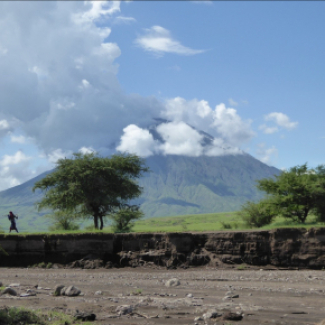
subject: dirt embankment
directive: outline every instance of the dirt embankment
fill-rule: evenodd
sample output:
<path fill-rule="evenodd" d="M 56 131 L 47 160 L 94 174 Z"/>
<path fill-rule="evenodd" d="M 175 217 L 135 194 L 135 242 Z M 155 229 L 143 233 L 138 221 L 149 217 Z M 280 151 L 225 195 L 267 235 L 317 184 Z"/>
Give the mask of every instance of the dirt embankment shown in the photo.
<path fill-rule="evenodd" d="M 14 236 L 0 235 L 0 245 L 9 255 L 0 252 L 0 267 L 27 266 L 42 262 L 48 263 L 69 264 L 73 267 L 95 268 L 104 266 L 109 267 L 114 266 L 119 267 L 130 266 L 135 267 L 149 264 L 153 264 L 170 268 L 208 265 L 213 267 L 222 264 L 227 264 L 272 265 L 278 267 L 306 268 L 321 269 L 325 267 L 325 228 L 310 229 L 279 229 L 268 231 L 219 232 L 203 233 L 172 233 L 98 234 L 36 235 L 20 235 Z"/>

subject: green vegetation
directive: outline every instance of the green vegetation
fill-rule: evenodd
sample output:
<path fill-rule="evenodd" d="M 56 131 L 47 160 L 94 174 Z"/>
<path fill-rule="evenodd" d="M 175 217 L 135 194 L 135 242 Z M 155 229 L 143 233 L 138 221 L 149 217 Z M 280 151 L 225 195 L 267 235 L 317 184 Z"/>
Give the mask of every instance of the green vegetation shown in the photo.
<path fill-rule="evenodd" d="M 141 295 L 142 293 L 142 289 L 139 289 L 135 290 L 132 292 L 130 293 L 133 295 Z"/>
<path fill-rule="evenodd" d="M 53 224 L 47 228 L 51 231 L 62 230 L 77 230 L 80 228 L 78 224 L 66 213 L 61 211 L 57 211 L 52 214 L 47 215 L 45 216 L 49 218 L 52 220 Z"/>
<path fill-rule="evenodd" d="M 129 207 L 130 208 L 125 208 L 118 211 L 110 216 L 110 217 L 113 221 L 111 228 L 115 233 L 130 232 L 134 226 L 134 221 L 137 220 L 141 219 L 143 217 L 143 213 L 136 206 L 135 208 Z"/>
<path fill-rule="evenodd" d="M 3 325 L 60 325 L 64 324 L 69 325 L 76 324 L 91 325 L 93 322 L 86 322 L 76 321 L 72 315 L 67 315 L 63 313 L 54 311 L 32 310 L 20 307 L 0 307 L 0 324 Z"/>
<path fill-rule="evenodd" d="M 136 181 L 142 174 L 149 170 L 145 166 L 144 161 L 135 155 L 114 155 L 110 158 L 100 157 L 96 153 L 87 154 L 75 153 L 72 159 L 59 159 L 55 170 L 34 184 L 33 191 L 40 190 L 45 191 L 45 195 L 38 203 L 38 209 L 51 208 L 58 216 L 68 215 L 73 219 L 93 217 L 94 227 L 98 230 L 98 222 L 100 222 L 100 229 L 103 230 L 103 218 L 122 209 L 130 208 L 133 211 L 137 210 L 132 205 L 131 207 L 126 203 L 140 196 L 142 190 Z M 129 212 L 128 217 L 132 216 Z M 127 214 L 120 214 L 120 216 Z"/>
<path fill-rule="evenodd" d="M 314 169 L 310 169 L 305 165 L 292 167 L 288 171 L 284 171 L 279 175 L 272 178 L 267 178 L 257 181 L 257 188 L 267 193 L 268 197 L 257 203 L 248 201 L 243 205 L 239 215 L 248 227 L 262 227 L 272 223 L 276 216 L 280 216 L 294 223 L 305 224 L 308 217 L 312 214 L 316 215 L 316 221 L 321 222 L 325 221 L 325 165 L 321 165 Z"/>
<path fill-rule="evenodd" d="M 272 179 L 263 179 L 258 181 L 258 188 L 270 195 L 270 206 L 272 205 L 274 213 L 304 224 L 309 213 L 317 211 L 321 218 L 322 211 L 324 204 L 323 202 L 325 197 L 325 166 L 319 166 L 314 169 L 309 169 L 305 163 L 304 165 L 293 167 Z"/>
<path fill-rule="evenodd" d="M 242 206 L 242 210 L 237 213 L 244 222 L 247 227 L 252 228 L 256 227 L 259 228 L 269 224 L 273 221 L 277 214 L 273 207 L 272 203 L 268 200 L 263 200 L 257 203 L 248 201 Z"/>

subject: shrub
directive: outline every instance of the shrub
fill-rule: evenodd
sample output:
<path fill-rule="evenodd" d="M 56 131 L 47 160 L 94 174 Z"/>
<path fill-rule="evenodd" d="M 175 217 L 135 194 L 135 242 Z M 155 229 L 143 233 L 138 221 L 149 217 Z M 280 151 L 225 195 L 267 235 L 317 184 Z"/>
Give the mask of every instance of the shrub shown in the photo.
<path fill-rule="evenodd" d="M 274 210 L 270 201 L 264 200 L 256 203 L 249 201 L 244 204 L 238 214 L 243 220 L 245 224 L 251 228 L 256 227 L 261 227 L 270 224 L 277 215 L 276 211 Z"/>

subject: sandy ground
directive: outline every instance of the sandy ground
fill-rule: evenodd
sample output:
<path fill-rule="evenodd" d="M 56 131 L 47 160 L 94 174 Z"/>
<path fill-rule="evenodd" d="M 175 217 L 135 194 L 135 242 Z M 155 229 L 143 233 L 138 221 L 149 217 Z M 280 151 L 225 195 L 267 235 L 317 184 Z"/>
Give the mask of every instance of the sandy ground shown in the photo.
<path fill-rule="evenodd" d="M 27 289 L 37 287 L 37 296 L 27 297 L 15 297 L 6 295 L 0 296 L 0 306 L 23 306 L 35 309 L 52 309 L 73 314 L 77 308 L 80 311 L 90 311 L 96 314 L 97 318 L 94 324 L 116 325 L 121 324 L 135 325 L 190 324 L 268 324 L 316 324 L 325 318 L 325 271 L 301 270 L 297 271 L 260 269 L 250 270 L 199 268 L 183 270 L 170 270 L 153 268 L 136 268 L 84 270 L 80 269 L 44 269 L 0 268 L 0 279 L 4 286 L 16 284 L 15 290 L 20 294 L 25 293 Z M 242 321 L 224 320 L 220 317 L 203 320 L 194 320 L 212 309 L 223 315 L 228 310 L 243 314 Z M 61 284 L 66 286 L 73 285 L 82 290 L 83 296 L 71 297 L 62 296 L 56 297 L 51 295 L 56 284 Z M 133 314 L 117 317 L 116 306 L 131 305 L 134 310 Z M 176 287 L 166 287 L 165 282 L 172 278 L 178 278 L 181 284 Z M 229 291 L 238 298 L 224 299 Z M 101 295 L 95 294 L 96 291 L 102 291 Z"/>

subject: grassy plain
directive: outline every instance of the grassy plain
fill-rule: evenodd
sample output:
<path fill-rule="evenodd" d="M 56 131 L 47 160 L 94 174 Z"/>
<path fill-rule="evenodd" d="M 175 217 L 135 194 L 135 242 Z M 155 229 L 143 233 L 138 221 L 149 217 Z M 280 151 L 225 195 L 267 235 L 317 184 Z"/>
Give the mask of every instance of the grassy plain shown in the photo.
<path fill-rule="evenodd" d="M 198 214 L 170 217 L 158 217 L 146 219 L 138 221 L 134 224 L 133 232 L 139 233 L 140 232 L 194 232 L 215 231 L 238 230 L 247 230 L 252 228 L 247 227 L 238 215 L 237 212 L 224 212 L 220 213 Z M 283 228 L 302 227 L 306 228 L 317 227 L 325 227 L 325 224 L 317 222 L 314 215 L 309 215 L 305 224 L 301 224 L 293 222 L 282 217 L 278 217 L 269 225 L 259 228 L 254 228 L 256 229 L 265 230 L 279 228 Z M 105 227 L 102 231 L 93 229 L 91 226 L 84 229 L 72 231 L 66 231 L 46 232 L 47 234 L 74 233 L 97 232 L 112 233 L 112 230 L 110 226 Z M 32 232 L 35 233 L 46 233 L 44 232 Z M 23 234 L 27 234 L 27 232 L 23 232 Z"/>

